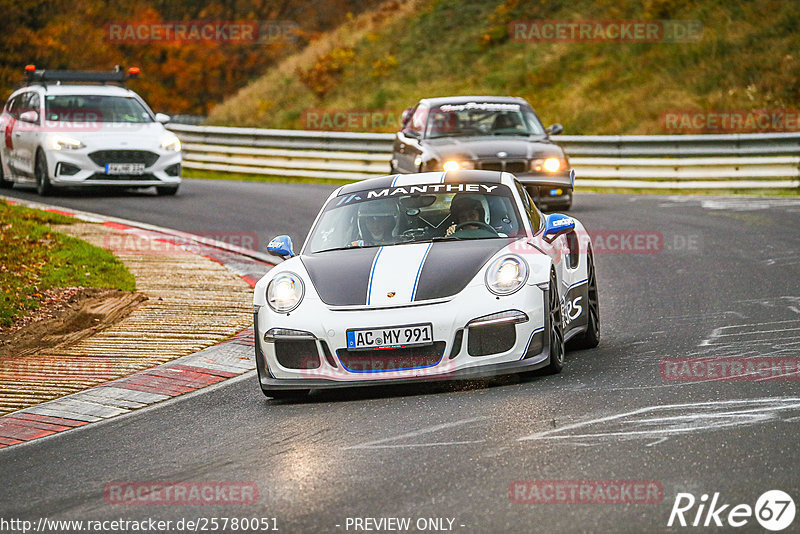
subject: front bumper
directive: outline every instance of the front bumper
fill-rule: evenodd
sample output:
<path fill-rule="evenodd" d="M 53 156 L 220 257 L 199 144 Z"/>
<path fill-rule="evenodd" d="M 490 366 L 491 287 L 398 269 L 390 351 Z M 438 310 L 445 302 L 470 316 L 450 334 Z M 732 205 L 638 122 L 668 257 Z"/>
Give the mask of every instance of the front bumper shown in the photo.
<path fill-rule="evenodd" d="M 72 150 L 50 151 L 47 154 L 48 169 L 51 182 L 55 187 L 82 187 L 105 186 L 132 187 L 167 186 L 178 186 L 181 182 L 181 170 L 182 156 L 180 152 L 170 151 L 151 151 L 159 155 L 153 164 L 145 167 L 143 175 L 110 175 L 105 173 L 105 167 L 98 164 L 88 156 L 94 149 Z M 125 163 L 125 161 L 120 161 L 116 163 Z"/>
<path fill-rule="evenodd" d="M 493 296 L 487 298 L 488 291 L 482 286 L 470 286 L 450 301 L 396 308 L 349 310 L 331 309 L 318 300 L 304 301 L 299 309 L 288 316 L 277 314 L 267 307 L 259 307 L 255 314 L 255 341 L 256 361 L 262 389 L 279 390 L 331 388 L 426 381 L 458 380 L 534 370 L 547 365 L 549 361 L 549 349 L 545 340 L 546 325 L 544 312 L 545 292 L 534 285 L 527 285 L 516 294 L 498 299 Z M 432 323 L 434 343 L 441 347 L 433 361 L 425 365 L 409 367 L 398 366 L 392 356 L 385 360 L 382 355 L 392 351 L 359 351 L 370 365 L 354 367 L 348 358 L 354 351 L 347 351 L 346 330 L 361 328 L 377 328 L 427 323 Z M 478 327 L 467 325 L 476 318 L 509 310 L 523 311 L 528 320 L 513 324 L 513 342 L 500 352 L 474 356 Z M 311 335 L 304 342 L 305 351 L 300 368 L 288 368 L 279 362 L 275 342 L 264 340 L 265 333 L 273 328 L 283 328 L 306 332 Z M 485 303 L 479 309 L 473 302 Z"/>

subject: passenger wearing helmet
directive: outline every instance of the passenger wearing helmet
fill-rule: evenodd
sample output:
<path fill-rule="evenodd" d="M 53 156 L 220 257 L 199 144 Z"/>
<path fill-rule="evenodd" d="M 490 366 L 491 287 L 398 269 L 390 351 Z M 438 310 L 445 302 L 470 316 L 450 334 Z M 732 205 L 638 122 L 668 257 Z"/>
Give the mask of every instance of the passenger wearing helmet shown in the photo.
<path fill-rule="evenodd" d="M 397 209 L 396 203 L 391 200 L 372 200 L 374 201 L 365 202 L 359 206 L 357 223 L 360 237 L 359 241 L 353 243 L 362 246 L 370 246 L 388 244 L 394 243 L 394 237 L 392 233 L 396 223 Z"/>
<path fill-rule="evenodd" d="M 445 235 L 449 237 L 458 231 L 459 237 L 484 237 L 497 235 L 497 232 L 486 223 L 486 215 L 484 207 L 479 195 L 456 194 L 451 202 L 450 209 L 451 216 L 453 223 L 447 230 Z"/>

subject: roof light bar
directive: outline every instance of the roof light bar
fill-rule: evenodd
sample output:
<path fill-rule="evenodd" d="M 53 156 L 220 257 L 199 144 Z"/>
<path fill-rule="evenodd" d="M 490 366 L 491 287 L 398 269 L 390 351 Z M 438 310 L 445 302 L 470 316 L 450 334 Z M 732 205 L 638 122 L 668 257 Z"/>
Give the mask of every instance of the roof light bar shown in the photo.
<path fill-rule="evenodd" d="M 84 71 L 66 70 L 39 70 L 32 64 L 25 66 L 26 83 L 29 85 L 32 83 L 39 83 L 44 85 L 48 82 L 91 82 L 104 84 L 107 83 L 116 83 L 122 85 L 128 80 L 137 78 L 141 72 L 139 67 L 132 67 L 127 71 L 119 66 L 109 72 Z"/>

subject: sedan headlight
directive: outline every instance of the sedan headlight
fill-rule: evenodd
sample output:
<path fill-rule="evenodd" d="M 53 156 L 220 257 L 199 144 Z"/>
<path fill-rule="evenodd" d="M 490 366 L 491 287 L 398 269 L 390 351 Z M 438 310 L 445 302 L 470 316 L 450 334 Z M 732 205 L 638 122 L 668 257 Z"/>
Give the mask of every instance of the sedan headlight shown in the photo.
<path fill-rule="evenodd" d="M 475 167 L 474 162 L 465 160 L 449 160 L 444 163 L 443 168 L 444 171 L 453 171 L 469 169 L 474 169 Z"/>
<path fill-rule="evenodd" d="M 522 288 L 526 281 L 528 276 L 528 267 L 526 262 L 521 257 L 511 255 L 502 257 L 493 262 L 486 272 L 485 282 L 489 291 L 497 295 L 510 295 Z"/>
<path fill-rule="evenodd" d="M 556 172 L 567 168 L 566 160 L 556 157 L 549 157 L 545 159 L 536 159 L 531 162 L 531 171 L 538 172 L 544 171 L 551 172 Z"/>
<path fill-rule="evenodd" d="M 165 150 L 171 150 L 176 152 L 180 152 L 182 148 L 181 143 L 177 136 L 170 134 L 162 138 L 161 142 L 160 147 Z"/>
<path fill-rule="evenodd" d="M 48 136 L 48 145 L 51 150 L 73 150 L 83 148 L 87 146 L 79 140 L 68 136 L 57 134 Z"/>
<path fill-rule="evenodd" d="M 282 313 L 288 313 L 298 307 L 304 296 L 304 285 L 302 279 L 296 274 L 289 272 L 285 272 L 279 274 L 269 282 L 267 289 L 267 301 L 269 305 L 275 312 Z"/>

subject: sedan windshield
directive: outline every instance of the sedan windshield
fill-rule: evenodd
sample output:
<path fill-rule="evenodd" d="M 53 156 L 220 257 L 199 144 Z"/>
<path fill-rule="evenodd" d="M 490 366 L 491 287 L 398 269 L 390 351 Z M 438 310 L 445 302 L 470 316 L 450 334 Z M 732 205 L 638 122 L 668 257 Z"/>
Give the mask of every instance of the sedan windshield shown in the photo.
<path fill-rule="evenodd" d="M 323 209 L 323 213 L 311 233 L 307 252 L 313 253 L 347 248 L 381 246 L 405 243 L 445 240 L 513 238 L 525 235 L 525 229 L 521 221 L 509 188 L 500 184 L 462 183 L 407 186 L 368 190 L 334 197 Z"/>
<path fill-rule="evenodd" d="M 97 95 L 48 95 L 45 100 L 45 116 L 47 121 L 73 121 L 111 123 L 145 123 L 154 121 L 148 112 L 137 99 L 128 97 Z"/>
<path fill-rule="evenodd" d="M 426 130 L 428 138 L 435 138 L 453 136 L 521 135 L 544 135 L 544 129 L 531 109 L 516 103 L 503 103 L 472 102 L 464 104 L 445 104 L 431 108 L 428 117 Z"/>

